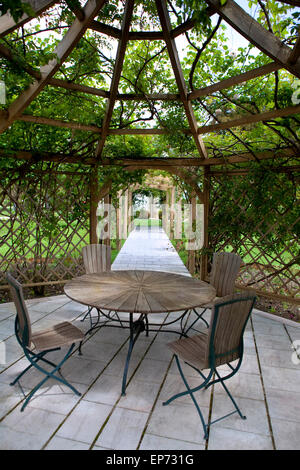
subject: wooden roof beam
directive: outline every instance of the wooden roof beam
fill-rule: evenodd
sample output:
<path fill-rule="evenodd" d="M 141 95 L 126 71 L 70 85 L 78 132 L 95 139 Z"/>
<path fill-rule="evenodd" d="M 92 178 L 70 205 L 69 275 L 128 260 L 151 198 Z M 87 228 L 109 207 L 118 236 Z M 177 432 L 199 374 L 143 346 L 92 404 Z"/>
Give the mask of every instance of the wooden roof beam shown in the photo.
<path fill-rule="evenodd" d="M 210 94 L 242 83 L 249 80 L 271 73 L 278 70 L 282 68 L 281 65 L 275 62 L 273 62 L 260 67 L 259 67 L 227 79 L 222 80 L 212 85 L 199 89 L 195 89 L 193 92 L 189 93 L 188 98 L 191 100 L 196 99 L 200 97 L 206 96 Z"/>
<path fill-rule="evenodd" d="M 165 135 L 170 134 L 175 131 L 173 130 L 158 128 L 134 128 L 114 129 L 110 128 L 112 129 L 108 129 L 108 134 L 111 135 Z M 188 135 L 192 134 L 191 133 L 190 129 L 176 129 L 176 132 L 183 133 Z"/>
<path fill-rule="evenodd" d="M 166 158 L 152 157 L 117 159 L 106 159 L 102 160 L 101 165 L 106 166 L 124 166 L 124 168 L 136 165 L 142 169 L 152 169 L 159 166 L 160 169 L 166 169 L 170 167 L 193 167 L 216 166 L 223 166 L 228 164 L 245 163 L 249 163 L 249 161 L 253 161 L 253 155 L 250 153 L 240 153 L 242 154 L 230 155 L 222 157 L 211 157 L 204 160 L 197 158 Z M 278 158 L 299 157 L 300 152 L 296 152 L 294 148 L 290 147 L 286 147 L 279 150 L 275 150 L 256 152 L 257 159 L 261 161 L 269 159 Z"/>
<path fill-rule="evenodd" d="M 92 29 L 103 34 L 113 37 L 117 39 L 121 39 L 121 30 L 117 28 L 101 22 L 96 20 L 93 20 L 89 28 Z M 164 40 L 163 31 L 135 31 L 129 32 L 129 40 Z M 189 19 L 184 22 L 170 31 L 170 34 L 173 39 L 186 32 L 193 28 L 195 22 L 193 19 Z M 211 17 L 215 12 L 214 8 L 207 7 L 207 12 Z"/>
<path fill-rule="evenodd" d="M 102 131 L 101 138 L 97 146 L 96 151 L 96 158 L 100 157 L 103 149 L 108 132 L 118 91 L 118 88 L 124 61 L 125 53 L 129 35 L 129 31 L 134 5 L 134 0 L 127 0 L 126 2 L 122 25 L 122 36 L 119 41 L 113 75 L 110 88 L 110 96 L 107 101 L 105 113 L 102 126 Z"/>
<path fill-rule="evenodd" d="M 280 117 L 291 115 L 295 114 L 300 113 L 300 104 L 295 106 L 290 106 L 286 108 L 273 110 L 262 113 L 256 114 L 249 114 L 242 117 L 238 119 L 232 120 L 211 125 L 203 126 L 198 129 L 198 134 L 204 134 L 212 132 L 241 126 L 259 122 L 266 121 Z"/>
<path fill-rule="evenodd" d="M 109 92 L 104 90 L 99 89 L 85 85 L 79 84 L 73 82 L 69 82 L 65 80 L 54 78 L 52 78 L 48 80 L 48 85 L 55 87 L 58 87 L 63 88 L 69 90 L 77 91 L 83 93 L 90 94 L 98 96 L 105 98 L 109 98 Z"/>
<path fill-rule="evenodd" d="M 283 43 L 274 34 L 267 30 L 246 12 L 233 0 L 227 0 L 226 4 L 221 7 L 219 0 L 206 0 L 209 5 L 213 7 L 220 16 L 244 37 L 253 44 L 260 50 L 282 66 L 295 76 L 300 77 L 300 58 L 293 64 L 289 64 L 289 58 L 291 53 L 291 49 Z"/>
<path fill-rule="evenodd" d="M 4 149 L 0 149 L 0 158 L 12 158 L 18 160 L 32 161 L 33 163 L 41 161 L 53 162 L 58 163 L 79 163 L 87 165 L 93 165 L 97 162 L 95 158 L 80 158 L 79 156 L 59 154 L 59 153 L 36 152 L 22 151 L 16 151 Z"/>
<path fill-rule="evenodd" d="M 204 143 L 197 133 L 197 127 L 198 127 L 191 103 L 188 99 L 188 94 L 186 85 L 180 63 L 175 41 L 170 35 L 171 29 L 171 24 L 165 0 L 155 0 L 164 36 L 175 78 L 179 91 L 179 93 L 193 137 L 201 158 L 206 158 L 207 154 Z"/>
<path fill-rule="evenodd" d="M 180 98 L 179 94 L 164 93 L 144 94 L 139 94 L 129 93 L 123 94 L 119 93 L 116 98 L 117 100 L 121 100 L 148 101 L 180 101 Z"/>
<path fill-rule="evenodd" d="M 51 78 L 47 84 L 55 87 L 59 87 L 76 91 L 84 93 L 96 95 L 105 98 L 110 98 L 110 92 L 105 90 L 98 89 L 94 87 L 89 86 L 66 81 L 61 79 Z M 118 93 L 116 99 L 117 100 L 129 100 L 146 101 L 151 100 L 158 101 L 160 100 L 165 101 L 167 100 L 172 101 L 176 101 L 180 100 L 179 94 L 165 94 L 161 93 L 149 94 L 141 95 L 143 94 L 135 94 L 131 93 L 125 94 Z M 1 46 L 0 48 L 0 55 L 1 53 Z"/>
<path fill-rule="evenodd" d="M 49 78 L 47 84 L 56 87 L 64 88 L 68 90 L 78 91 L 84 93 L 96 95 L 105 98 L 109 98 L 109 92 L 104 90 L 99 89 L 85 85 L 79 84 L 73 82 L 69 82 L 65 80 L 54 78 Z M 40 80 L 42 77 L 40 70 L 34 68 L 27 64 L 25 60 L 10 49 L 2 44 L 0 44 L 0 55 L 15 64 L 24 68 L 22 69 L 37 80 Z"/>
<path fill-rule="evenodd" d="M 93 30 L 109 36 L 117 39 L 121 39 L 121 30 L 117 28 L 98 21 L 94 19 L 91 23 L 89 28 Z"/>
<path fill-rule="evenodd" d="M 292 6 L 296 7 L 300 7 L 300 0 L 278 0 L 282 3 L 285 3 Z"/>
<path fill-rule="evenodd" d="M 101 33 L 117 39 L 121 39 L 121 30 L 117 28 L 95 20 L 91 24 L 90 29 L 94 30 Z M 163 31 L 133 31 L 129 33 L 129 40 L 164 40 Z M 194 25 L 194 21 L 189 20 L 184 23 L 171 31 L 171 36 L 174 38 L 187 31 L 191 29 Z"/>
<path fill-rule="evenodd" d="M 224 164 L 246 163 L 253 160 L 253 155 L 250 153 L 242 153 L 235 155 L 230 155 L 223 158 L 217 157 L 213 157 L 203 161 L 203 166 L 224 166 Z M 256 157 L 259 161 L 277 158 L 299 157 L 300 151 L 296 152 L 294 148 L 290 147 L 286 147 L 279 150 L 272 150 L 259 152 L 255 152 Z"/>
<path fill-rule="evenodd" d="M 87 125 L 76 122 L 71 122 L 63 121 L 46 117 L 29 115 L 25 114 L 18 117 L 17 120 L 20 121 L 32 123 L 37 124 L 47 125 L 64 128 L 68 128 L 78 130 L 86 131 L 96 133 L 101 133 L 101 128 L 93 125 Z"/>
<path fill-rule="evenodd" d="M 24 114 L 17 117 L 16 121 L 28 122 L 30 123 L 54 126 L 56 127 L 67 128 L 91 132 L 99 134 L 102 134 L 102 128 L 94 125 L 84 124 L 72 121 L 64 121 L 48 117 L 40 116 L 36 116 L 28 114 Z M 112 128 L 107 130 L 107 135 L 165 135 L 170 134 L 174 131 L 168 129 L 156 128 L 134 128 L 114 129 Z M 176 129 L 176 133 L 183 133 L 190 136 L 191 132 L 190 129 Z M 8 112 L 3 110 L 4 111 L 0 111 L 0 118 L 7 119 L 8 115 Z"/>
<path fill-rule="evenodd" d="M 84 8 L 85 17 L 83 21 L 80 21 L 76 18 L 66 34 L 56 48 L 55 53 L 58 59 L 53 59 L 47 64 L 40 69 L 41 77 L 32 84 L 11 104 L 8 110 L 8 119 L 0 119 L 0 132 L 4 132 L 14 121 L 29 105 L 45 86 L 57 71 L 84 34 L 90 23 L 104 5 L 105 0 L 89 0 Z"/>
<path fill-rule="evenodd" d="M 34 18 L 33 16 L 28 16 L 27 14 L 23 14 L 23 15 L 16 23 L 13 18 L 8 12 L 0 17 L 0 38 L 1 38 L 8 34 L 12 32 Z M 41 15 L 44 11 L 48 9 L 59 1 L 39 0 L 26 0 L 26 3 L 30 3 L 29 4 L 35 13 L 36 17 L 37 16 Z"/>
<path fill-rule="evenodd" d="M 105 159 L 101 160 L 101 166 L 114 166 L 131 167 L 135 165 L 142 169 L 150 169 L 154 166 L 158 166 L 165 170 L 169 167 L 193 167 L 216 166 L 223 166 L 228 164 L 247 163 L 253 160 L 253 155 L 249 153 L 240 153 L 242 154 L 230 155 L 223 157 L 212 157 L 207 159 L 193 158 L 166 158 L 152 157 L 117 159 Z M 58 154 L 47 152 L 33 152 L 17 150 L 0 149 L 0 157 L 5 158 L 14 158 L 18 160 L 58 162 L 67 163 L 80 163 L 88 165 L 93 165 L 97 163 L 96 159 L 91 157 L 83 158 L 79 156 L 73 155 Z M 291 147 L 288 147 L 277 150 L 272 150 L 260 152 L 256 152 L 256 156 L 258 160 L 263 160 L 277 158 L 296 158 L 300 156 L 300 152 Z"/>

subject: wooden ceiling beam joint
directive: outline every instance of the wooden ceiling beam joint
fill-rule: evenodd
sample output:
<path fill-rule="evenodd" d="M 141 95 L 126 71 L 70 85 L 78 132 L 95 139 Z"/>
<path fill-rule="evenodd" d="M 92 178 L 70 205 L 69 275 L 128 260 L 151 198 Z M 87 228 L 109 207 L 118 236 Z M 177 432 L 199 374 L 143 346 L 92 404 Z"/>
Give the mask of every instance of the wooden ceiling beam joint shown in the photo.
<path fill-rule="evenodd" d="M 117 97 L 118 91 L 118 87 L 122 71 L 126 48 L 128 40 L 129 35 L 129 31 L 134 5 L 134 0 L 127 0 L 125 7 L 123 20 L 122 25 L 122 34 L 118 46 L 114 70 L 110 88 L 110 96 L 107 101 L 105 113 L 102 126 L 102 133 L 100 141 L 98 143 L 96 150 L 96 158 L 99 159 L 102 153 L 108 132 L 113 112 L 115 102 Z"/>
<path fill-rule="evenodd" d="M 188 93 L 179 58 L 175 41 L 171 36 L 171 24 L 165 0 L 155 0 L 159 16 L 164 37 L 168 51 L 176 82 L 179 90 L 179 94 L 182 102 L 192 135 L 201 158 L 207 158 L 207 153 L 204 144 L 197 132 L 198 125 L 194 114 L 191 102 L 188 99 Z"/>
<path fill-rule="evenodd" d="M 246 39 L 264 53 L 291 73 L 300 78 L 300 58 L 293 65 L 289 61 L 292 49 L 284 44 L 280 39 L 271 32 L 266 29 L 233 0 L 227 0 L 223 7 L 218 0 L 206 0 L 207 3 L 214 8 L 220 16 Z"/>

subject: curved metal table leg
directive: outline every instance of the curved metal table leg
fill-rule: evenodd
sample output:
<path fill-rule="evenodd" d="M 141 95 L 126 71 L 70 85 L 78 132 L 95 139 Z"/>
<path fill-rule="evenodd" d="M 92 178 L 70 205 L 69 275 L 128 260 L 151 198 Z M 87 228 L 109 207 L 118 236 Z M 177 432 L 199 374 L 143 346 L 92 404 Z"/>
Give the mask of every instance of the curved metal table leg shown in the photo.
<path fill-rule="evenodd" d="M 129 366 L 131 356 L 134 345 L 141 332 L 145 331 L 144 317 L 142 314 L 139 319 L 135 321 L 133 321 L 133 315 L 134 314 L 130 313 L 130 322 L 129 324 L 130 330 L 129 345 L 125 364 L 124 369 L 122 383 L 122 396 L 126 395 L 125 394 L 126 388 L 127 377 Z M 147 322 L 146 324 L 146 333 L 147 331 Z"/>

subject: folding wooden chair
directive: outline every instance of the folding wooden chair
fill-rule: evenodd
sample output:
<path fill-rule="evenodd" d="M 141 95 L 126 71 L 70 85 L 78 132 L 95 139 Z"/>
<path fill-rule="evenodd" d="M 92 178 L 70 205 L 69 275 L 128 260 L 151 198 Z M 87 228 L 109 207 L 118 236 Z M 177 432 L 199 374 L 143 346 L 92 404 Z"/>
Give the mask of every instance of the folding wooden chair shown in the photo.
<path fill-rule="evenodd" d="M 100 244 L 91 244 L 83 247 L 82 252 L 83 260 L 85 268 L 86 274 L 100 273 L 111 270 L 111 247 L 106 245 Z M 89 307 L 88 310 L 84 316 L 81 321 L 84 321 L 88 316 L 90 319 L 90 325 L 92 329 L 93 323 L 91 313 L 93 307 Z M 100 313 L 97 309 L 97 319 L 95 324 L 99 323 L 100 317 Z"/>
<path fill-rule="evenodd" d="M 15 332 L 17 340 L 30 364 L 30 365 L 23 370 L 10 385 L 14 385 L 33 366 L 46 376 L 34 387 L 26 398 L 21 410 L 23 411 L 32 397 L 43 384 L 50 378 L 52 378 L 69 387 L 77 395 L 81 395 L 71 384 L 64 379 L 62 375 L 58 376 L 55 374 L 60 372 L 61 367 L 68 358 L 73 350 L 77 342 L 81 342 L 84 337 L 83 332 L 69 322 L 62 322 L 42 331 L 32 332 L 30 319 L 24 299 L 22 285 L 15 279 L 11 275 L 7 273 L 6 278 L 10 286 L 11 294 L 16 307 L 17 313 L 15 323 Z M 48 353 L 59 350 L 65 346 L 69 347 L 62 360 L 57 364 L 55 364 L 44 357 Z M 44 363 L 52 366 L 52 370 L 48 371 L 44 367 L 40 365 L 40 360 Z"/>
<path fill-rule="evenodd" d="M 209 331 L 190 337 L 183 338 L 168 344 L 168 347 L 174 352 L 177 366 L 186 388 L 186 390 L 173 396 L 162 404 L 167 405 L 177 398 L 188 394 L 194 402 L 202 423 L 204 431 L 204 438 L 207 439 L 208 435 L 208 426 L 237 412 L 242 419 L 247 419 L 242 414 L 237 404 L 224 382 L 229 379 L 237 373 L 241 365 L 243 357 L 243 336 L 246 325 L 254 305 L 256 298 L 255 296 L 245 296 L 241 294 L 236 294 L 226 297 L 214 304 Z M 206 389 L 217 382 L 221 384 L 235 407 L 234 411 L 211 422 L 206 424 L 199 406 L 194 395 L 194 393 L 204 388 Z M 198 372 L 204 381 L 198 386 L 191 389 L 181 367 L 180 360 L 183 361 Z M 217 369 L 220 365 L 228 364 L 230 370 L 229 374 L 221 376 Z M 201 371 L 205 369 L 208 370 L 206 375 Z"/>

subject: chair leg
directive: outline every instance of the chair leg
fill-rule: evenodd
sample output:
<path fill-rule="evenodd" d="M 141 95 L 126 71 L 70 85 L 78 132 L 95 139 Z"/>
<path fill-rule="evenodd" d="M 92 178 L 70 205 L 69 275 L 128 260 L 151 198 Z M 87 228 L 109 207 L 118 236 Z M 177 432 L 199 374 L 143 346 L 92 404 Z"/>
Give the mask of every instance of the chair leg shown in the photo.
<path fill-rule="evenodd" d="M 201 372 L 201 376 L 205 379 L 203 383 L 199 386 L 191 389 L 184 375 L 177 355 L 175 355 L 176 362 L 179 372 L 187 390 L 183 392 L 174 395 L 162 404 L 165 406 L 172 402 L 174 400 L 182 396 L 186 395 L 190 395 L 196 408 L 200 418 L 203 427 L 204 433 L 204 439 L 208 439 L 208 426 L 205 422 L 203 415 L 197 402 L 194 396 L 194 392 L 198 391 L 203 388 L 205 388 L 205 386 L 209 381 L 212 375 L 213 370 L 211 370 L 206 378 Z"/>
<path fill-rule="evenodd" d="M 215 372 L 219 379 L 218 381 L 220 382 L 234 406 L 240 417 L 245 420 L 246 418 L 247 417 L 243 415 L 235 400 L 231 394 L 229 390 L 226 386 L 224 382 L 224 380 L 228 379 L 230 377 L 228 376 L 224 377 L 226 378 L 221 378 L 216 369 Z M 234 374 L 228 374 L 231 376 Z"/>
<path fill-rule="evenodd" d="M 73 343 L 62 360 L 50 372 L 46 370 L 36 363 L 43 357 L 38 357 L 34 363 L 34 358 L 32 359 L 29 355 L 25 353 L 27 357 L 30 361 L 32 366 L 36 367 L 36 368 L 47 376 L 37 384 L 32 390 L 26 398 L 25 402 L 22 406 L 21 411 L 24 411 L 25 407 L 26 407 L 30 400 L 40 387 L 50 378 L 52 378 L 69 387 L 76 395 L 80 396 L 81 394 L 79 391 L 63 378 L 56 376 L 55 373 L 59 371 L 64 362 L 68 359 L 76 343 Z M 43 355 L 45 354 L 51 351 L 44 351 Z M 27 366 L 26 370 L 30 369 Z M 51 361 L 46 361 L 49 363 Z M 24 374 L 20 374 L 20 376 Z"/>
<path fill-rule="evenodd" d="M 33 367 L 33 364 L 31 364 L 23 370 L 13 381 L 13 382 L 10 383 L 11 386 L 15 385 L 19 380 L 29 369 Z"/>
<path fill-rule="evenodd" d="M 217 419 L 210 424 L 212 424 L 221 420 L 237 412 L 239 415 L 241 419 L 247 419 L 246 416 L 241 413 L 241 411 L 232 395 L 227 387 L 224 382 L 233 376 L 239 369 L 242 362 L 242 357 L 241 357 L 236 367 L 234 368 L 230 366 L 232 370 L 229 374 L 223 377 L 222 378 L 216 369 L 213 370 L 218 378 L 212 381 L 206 385 L 205 389 L 209 388 L 212 385 L 217 383 L 221 383 L 228 396 L 233 404 L 236 410 L 222 417 Z"/>
<path fill-rule="evenodd" d="M 240 357 L 239 361 L 236 367 L 234 368 L 229 364 L 228 364 L 232 370 L 229 374 L 223 377 L 221 377 L 217 372 L 216 374 L 218 377 L 218 379 L 216 379 L 207 384 L 205 388 L 209 388 L 210 386 L 220 382 L 225 382 L 223 381 L 227 380 L 237 373 L 241 365 L 242 361 L 242 357 Z"/>
<path fill-rule="evenodd" d="M 42 357 L 46 354 L 45 353 L 41 353 L 36 355 L 35 356 L 34 358 L 33 358 L 29 366 L 24 369 L 14 380 L 14 381 L 10 383 L 11 386 L 15 385 L 24 374 L 30 369 L 34 366 L 34 362 L 33 364 L 32 361 L 36 360 L 35 361 L 36 364 L 39 360 L 41 360 L 53 366 L 54 368 L 57 365 L 49 361 Z M 59 350 L 58 349 L 60 348 L 56 348 L 52 350 L 51 351 Z M 28 354 L 30 354 L 30 351 L 28 351 Z"/>

